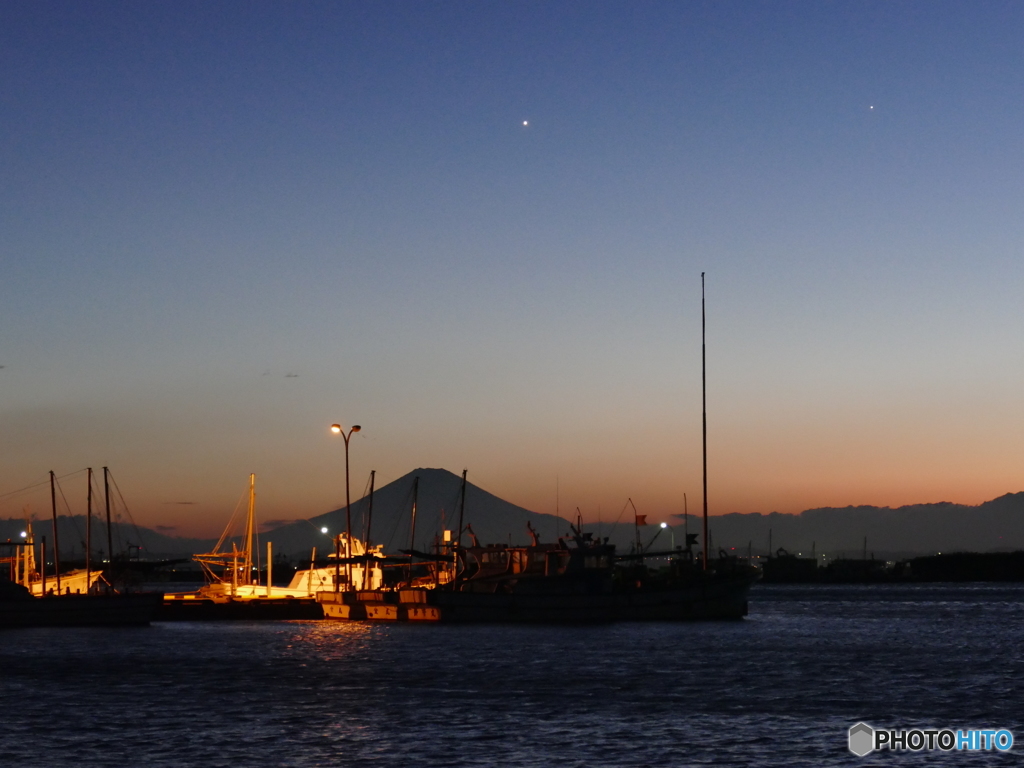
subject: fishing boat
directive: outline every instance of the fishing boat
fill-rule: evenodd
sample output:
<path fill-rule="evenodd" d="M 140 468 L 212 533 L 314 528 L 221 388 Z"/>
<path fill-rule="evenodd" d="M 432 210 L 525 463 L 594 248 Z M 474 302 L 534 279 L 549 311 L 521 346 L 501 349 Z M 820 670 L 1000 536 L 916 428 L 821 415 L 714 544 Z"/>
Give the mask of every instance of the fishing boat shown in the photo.
<path fill-rule="evenodd" d="M 754 579 L 753 569 L 737 559 L 721 555 L 708 569 L 687 549 L 617 556 L 614 546 L 573 525 L 572 534 L 546 546 L 535 539 L 531 545 L 518 547 L 502 545 L 456 547 L 454 566 L 456 572 L 448 584 L 424 592 L 423 603 L 437 608 L 436 621 L 463 623 L 514 622 L 541 623 L 590 623 L 624 621 L 738 619 L 747 614 L 747 593 Z M 668 558 L 667 565 L 655 570 L 643 562 L 648 558 Z"/>
<path fill-rule="evenodd" d="M 147 625 L 155 618 L 163 596 L 159 592 L 71 594 L 49 594 L 39 597 L 34 596 L 23 586 L 4 579 L 0 582 L 0 629 L 32 627 L 113 626 L 136 626 Z"/>
<path fill-rule="evenodd" d="M 26 528 L 19 542 L 0 542 L 5 555 L 0 561 L 8 566 L 0 584 L 0 628 L 90 626 L 132 626 L 149 624 L 154 618 L 164 595 L 160 592 L 118 590 L 104 577 L 102 571 L 93 569 L 91 557 L 92 469 L 88 469 L 89 486 L 86 543 L 86 568 L 61 572 L 57 529 L 55 473 L 50 472 L 51 494 L 53 505 L 53 573 L 47 573 L 47 549 L 45 535 L 36 543 L 31 517 L 26 514 Z M 106 484 L 108 469 L 104 467 L 104 479 Z M 109 532 L 109 496 L 108 492 L 108 528 Z"/>
<path fill-rule="evenodd" d="M 317 561 L 316 547 L 312 551 L 309 568 L 297 571 L 287 587 L 273 586 L 273 542 L 267 542 L 266 579 L 261 585 L 254 543 L 256 527 L 255 504 L 255 474 L 250 474 L 244 527 L 240 542 L 236 541 L 234 535 L 238 520 L 235 514 L 229 522 L 212 552 L 194 555 L 193 559 L 202 567 L 208 583 L 193 592 L 166 593 L 160 616 L 160 620 L 267 620 L 323 618 L 324 612 L 315 595 L 320 592 L 336 592 L 353 584 L 369 590 L 379 589 L 383 582 L 383 573 L 374 563 L 381 556 L 381 547 L 369 548 L 356 538 L 337 536 L 335 552 L 329 554 L 326 561 Z"/>

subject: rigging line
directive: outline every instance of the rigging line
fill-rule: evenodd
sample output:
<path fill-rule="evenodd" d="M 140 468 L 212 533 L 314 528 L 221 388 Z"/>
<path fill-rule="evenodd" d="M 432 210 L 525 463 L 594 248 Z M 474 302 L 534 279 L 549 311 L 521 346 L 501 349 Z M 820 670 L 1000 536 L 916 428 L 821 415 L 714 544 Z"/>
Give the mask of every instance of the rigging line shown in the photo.
<path fill-rule="evenodd" d="M 55 484 L 60 493 L 61 499 L 62 499 L 67 513 L 66 517 L 70 520 L 72 527 L 76 528 L 76 534 L 81 542 L 83 538 L 82 533 L 74 516 L 71 511 L 65 495 L 61 486 L 60 483 L 55 480 Z"/>
<path fill-rule="evenodd" d="M 360 504 L 362 527 L 362 535 L 364 547 L 369 544 L 366 530 L 367 513 L 369 488 L 370 488 L 371 476 L 368 476 L 363 492 L 362 497 L 356 502 Z"/>
<path fill-rule="evenodd" d="M 114 477 L 112 472 L 110 471 L 109 476 L 117 492 L 118 496 L 138 539 L 140 547 L 145 543 L 140 531 L 126 503 Z"/>
<path fill-rule="evenodd" d="M 248 495 L 248 489 L 242 493 L 237 502 L 230 518 L 227 526 L 222 533 L 217 543 L 212 552 L 215 554 L 221 553 L 221 548 L 229 540 L 234 537 L 234 530 L 239 518 L 240 510 L 243 502 L 247 501 Z"/>
<path fill-rule="evenodd" d="M 449 498 L 451 503 L 446 506 L 442 506 L 438 507 L 433 519 L 435 535 L 443 531 L 445 521 L 441 518 L 455 518 L 455 512 L 453 511 L 458 509 L 458 504 L 460 493 L 460 488 L 456 487 L 455 491 Z M 454 528 L 457 523 L 452 523 L 448 519 L 449 529 L 455 533 Z M 446 514 L 446 510 L 451 510 L 450 514 Z"/>
<path fill-rule="evenodd" d="M 389 551 L 394 538 L 398 530 L 399 525 L 403 518 L 403 510 L 407 508 L 407 502 L 411 502 L 413 487 L 411 483 L 409 489 L 402 500 L 397 511 L 393 516 L 393 525 L 385 546 L 385 552 Z"/>
<path fill-rule="evenodd" d="M 10 496 L 15 496 L 26 491 L 34 489 L 41 486 L 45 486 L 49 484 L 49 477 L 47 474 L 46 479 L 28 486 L 12 491 L 7 492 L 0 494 L 0 500 Z M 55 476 L 55 480 L 59 480 L 66 479 L 82 472 L 88 471 L 86 469 L 82 469 L 60 476 Z"/>
<path fill-rule="evenodd" d="M 6 493 L 0 494 L 0 499 L 12 498 L 44 485 L 50 485 L 50 478 L 48 473 L 45 479 L 15 490 L 9 490 Z M 65 480 L 87 470 L 82 469 L 63 475 L 54 475 L 53 480 Z"/>
<path fill-rule="evenodd" d="M 632 505 L 631 499 L 627 499 L 627 501 L 620 513 L 613 524 L 613 525 L 617 525 L 626 509 L 631 503 Z"/>
<path fill-rule="evenodd" d="M 15 496 L 21 493 L 49 484 L 48 476 L 46 480 L 36 483 L 14 491 L 6 492 L 0 495 L 0 499 L 2 499 Z"/>

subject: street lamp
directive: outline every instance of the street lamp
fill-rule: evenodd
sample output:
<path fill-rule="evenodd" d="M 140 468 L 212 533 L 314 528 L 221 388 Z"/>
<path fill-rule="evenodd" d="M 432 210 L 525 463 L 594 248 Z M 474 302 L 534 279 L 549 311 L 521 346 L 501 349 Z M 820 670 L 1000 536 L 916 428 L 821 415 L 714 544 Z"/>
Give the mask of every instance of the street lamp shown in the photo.
<path fill-rule="evenodd" d="M 360 431 L 361 427 L 358 425 L 353 425 L 346 434 L 340 423 L 331 425 L 331 431 L 336 434 L 341 434 L 344 439 L 345 447 L 345 468 L 346 490 L 346 506 L 347 550 L 346 554 L 348 558 L 352 558 L 352 541 L 351 520 L 350 497 L 349 470 L 349 441 L 352 433 Z"/>

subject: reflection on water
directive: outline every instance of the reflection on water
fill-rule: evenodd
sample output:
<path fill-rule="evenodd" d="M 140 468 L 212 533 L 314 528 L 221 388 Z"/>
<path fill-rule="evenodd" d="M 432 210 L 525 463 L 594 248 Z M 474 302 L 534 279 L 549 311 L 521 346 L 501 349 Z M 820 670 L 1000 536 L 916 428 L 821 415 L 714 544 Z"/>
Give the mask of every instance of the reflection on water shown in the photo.
<path fill-rule="evenodd" d="M 620 625 L 597 627 L 460 627 L 326 623 L 163 623 L 140 629 L 17 630 L 0 633 L 0 688 L 5 712 L 0 729 L 6 764 L 25 766 L 305 766 L 358 764 L 389 766 L 612 766 L 873 764 L 846 752 L 845 729 L 858 720 L 891 727 L 1007 727 L 1024 746 L 1024 590 L 1015 586 L 941 586 L 937 587 L 756 587 L 747 621 L 730 623 Z M 996 754 L 926 753 L 874 756 L 909 765 L 990 763 Z"/>

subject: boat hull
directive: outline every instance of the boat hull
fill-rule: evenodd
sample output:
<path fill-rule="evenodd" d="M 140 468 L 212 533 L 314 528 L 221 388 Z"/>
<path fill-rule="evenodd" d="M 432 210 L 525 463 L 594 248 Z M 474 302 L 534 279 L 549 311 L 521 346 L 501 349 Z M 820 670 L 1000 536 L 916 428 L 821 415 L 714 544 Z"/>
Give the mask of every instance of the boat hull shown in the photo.
<path fill-rule="evenodd" d="M 156 621 L 273 621 L 296 620 L 318 620 L 324 618 L 324 611 L 314 598 L 279 598 L 213 599 L 196 596 L 175 596 L 175 598 L 164 600 L 156 616 Z"/>
<path fill-rule="evenodd" d="M 163 599 L 163 593 L 139 593 L 96 595 L 74 594 L 0 601 L 0 628 L 92 626 L 135 626 L 146 625 L 155 619 Z"/>

